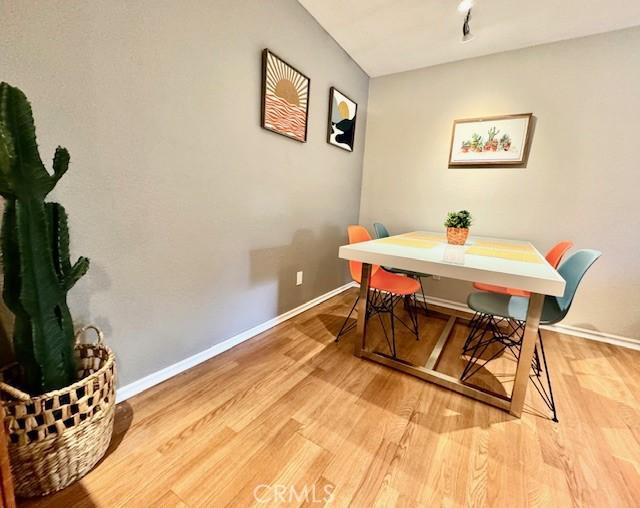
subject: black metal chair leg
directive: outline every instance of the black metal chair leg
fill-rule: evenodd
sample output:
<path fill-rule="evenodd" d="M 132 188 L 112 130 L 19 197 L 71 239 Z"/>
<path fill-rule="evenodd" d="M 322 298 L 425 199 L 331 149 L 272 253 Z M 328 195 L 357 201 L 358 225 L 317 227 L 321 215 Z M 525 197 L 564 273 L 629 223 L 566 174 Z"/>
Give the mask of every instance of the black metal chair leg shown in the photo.
<path fill-rule="evenodd" d="M 468 327 L 473 327 L 477 325 L 477 321 L 482 317 L 482 313 L 478 312 L 475 312 L 469 323 Z"/>
<path fill-rule="evenodd" d="M 422 277 L 418 276 L 418 280 L 420 285 L 420 290 L 422 298 L 422 306 L 425 316 L 428 316 L 429 312 L 428 313 L 428 308 L 426 300 L 426 298 L 422 281 Z"/>
<path fill-rule="evenodd" d="M 544 348 L 542 337 L 540 330 L 538 330 L 538 338 L 539 338 L 541 354 L 545 372 L 546 376 L 547 383 L 549 391 L 549 397 L 551 404 L 550 408 L 553 414 L 553 421 L 558 422 L 556 406 L 553 394 L 551 381 L 545 353 Z"/>
<path fill-rule="evenodd" d="M 414 302 L 414 306 L 412 314 L 413 316 L 413 323 L 417 342 L 418 341 L 420 340 L 419 331 L 419 315 L 417 309 L 417 304 L 416 297 L 415 293 L 412 297 L 412 298 Z"/>
<path fill-rule="evenodd" d="M 390 315 L 391 329 L 391 333 L 393 348 L 393 353 L 392 351 L 393 358 L 397 358 L 396 343 L 395 331 L 394 308 L 394 298 L 392 294 L 390 294 Z"/>
<path fill-rule="evenodd" d="M 360 296 L 358 295 L 352 307 L 341 328 L 339 332 L 336 337 L 335 342 L 339 342 L 340 337 L 344 334 L 351 330 L 355 325 L 355 323 L 351 325 L 345 330 L 345 328 L 358 303 Z"/>
<path fill-rule="evenodd" d="M 467 354 L 472 347 L 472 345 L 483 323 L 485 318 L 484 314 L 476 312 L 473 319 L 470 323 L 471 329 L 464 344 L 463 349 L 463 353 Z"/>
<path fill-rule="evenodd" d="M 506 349 L 510 351 L 518 362 L 520 355 L 521 345 L 524 334 L 525 323 L 510 319 L 506 328 L 498 325 L 505 319 L 492 316 L 476 313 L 473 320 L 473 324 L 464 346 L 464 354 L 469 354 L 470 357 L 460 377 L 461 381 L 466 381 Z M 541 331 L 538 331 L 539 350 L 536 344 L 531 364 L 532 374 L 530 378 L 535 388 L 553 415 L 552 420 L 558 422 L 556 406 Z M 481 360 L 489 345 L 494 343 L 499 343 L 503 345 L 487 360 Z M 543 380 L 542 373 L 543 369 L 545 375 Z M 489 334 L 489 338 L 484 338 Z"/>

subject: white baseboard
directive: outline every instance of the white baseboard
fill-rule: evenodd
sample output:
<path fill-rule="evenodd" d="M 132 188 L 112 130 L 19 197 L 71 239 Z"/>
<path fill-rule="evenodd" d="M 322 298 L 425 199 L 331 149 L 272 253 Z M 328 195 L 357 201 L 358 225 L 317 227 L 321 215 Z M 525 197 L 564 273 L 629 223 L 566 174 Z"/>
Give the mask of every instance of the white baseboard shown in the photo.
<path fill-rule="evenodd" d="M 222 353 L 239 344 L 289 319 L 354 286 L 353 281 L 311 300 L 299 306 L 272 319 L 214 345 L 210 348 L 153 373 L 117 389 L 116 402 L 121 402 L 139 393 L 203 362 Z"/>
<path fill-rule="evenodd" d="M 640 350 L 640 340 L 588 329 L 562 324 L 556 324 L 548 326 L 544 325 L 541 328 L 564 334 L 596 341 L 603 342 L 635 350 Z M 426 303 L 459 311 L 473 314 L 473 312 L 466 304 L 436 297 L 426 296 Z M 420 294 L 418 298 L 422 299 Z"/>

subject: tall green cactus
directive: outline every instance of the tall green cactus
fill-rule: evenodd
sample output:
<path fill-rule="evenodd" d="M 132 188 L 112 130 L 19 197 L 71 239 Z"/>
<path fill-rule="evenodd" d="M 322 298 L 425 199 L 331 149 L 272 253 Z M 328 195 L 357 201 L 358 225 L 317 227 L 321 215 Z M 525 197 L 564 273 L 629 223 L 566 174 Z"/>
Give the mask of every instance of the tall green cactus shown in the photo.
<path fill-rule="evenodd" d="M 57 147 L 53 161 L 53 175 L 47 172 L 39 155 L 31 106 L 22 91 L 3 82 L 0 86 L 0 194 L 6 199 L 1 235 L 4 276 L 3 299 L 15 316 L 13 341 L 16 358 L 24 373 L 24 388 L 34 394 L 42 393 L 69 385 L 75 381 L 76 367 L 74 358 L 73 325 L 67 302 L 67 292 L 88 269 L 89 259 L 82 257 L 72 266 L 69 256 L 69 237 L 66 212 L 59 203 L 45 203 L 45 198 L 68 169 L 69 155 L 66 149 Z"/>

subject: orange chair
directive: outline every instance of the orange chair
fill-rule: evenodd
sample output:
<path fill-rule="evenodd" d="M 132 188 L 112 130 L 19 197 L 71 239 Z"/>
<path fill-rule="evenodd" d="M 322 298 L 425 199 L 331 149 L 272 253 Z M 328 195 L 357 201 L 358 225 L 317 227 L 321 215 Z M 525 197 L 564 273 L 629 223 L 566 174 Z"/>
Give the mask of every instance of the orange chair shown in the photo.
<path fill-rule="evenodd" d="M 420 283 L 415 279 L 385 271 L 378 265 L 372 265 L 369 286 L 372 293 L 369 298 L 369 303 L 367 311 L 367 319 L 376 314 L 385 313 L 389 314 L 391 329 L 392 343 L 390 343 L 384 325 L 381 320 L 383 330 L 393 356 L 396 357 L 395 336 L 395 319 L 400 322 L 419 338 L 418 317 L 415 307 L 415 294 L 420 291 Z M 362 225 L 349 225 L 348 231 L 349 244 L 353 244 L 372 240 L 368 231 Z M 393 310 L 398 301 L 404 297 L 414 298 L 413 305 L 408 305 L 407 310 L 412 323 L 410 327 L 396 315 Z M 349 267 L 352 278 L 357 283 L 361 282 L 362 263 L 355 261 L 349 261 Z M 336 338 L 336 343 L 341 336 L 353 328 L 356 323 L 346 326 L 359 300 L 358 296 Z"/>
<path fill-rule="evenodd" d="M 570 241 L 562 241 L 555 245 L 552 249 L 548 251 L 545 257 L 547 261 L 553 268 L 557 268 L 565 254 L 575 245 Z M 531 295 L 528 291 L 481 283 L 474 283 L 473 286 L 477 290 L 513 296 L 520 296 L 527 297 Z"/>

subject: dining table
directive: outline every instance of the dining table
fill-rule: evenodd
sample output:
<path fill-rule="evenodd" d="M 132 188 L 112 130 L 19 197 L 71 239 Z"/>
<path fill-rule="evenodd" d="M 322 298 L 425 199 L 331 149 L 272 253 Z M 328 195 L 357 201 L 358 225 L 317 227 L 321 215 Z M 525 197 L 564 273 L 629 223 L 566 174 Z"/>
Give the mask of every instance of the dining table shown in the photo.
<path fill-rule="evenodd" d="M 566 282 L 530 241 L 476 236 L 470 236 L 463 245 L 448 244 L 445 232 L 413 231 L 380 239 L 340 246 L 339 258 L 362 263 L 362 271 L 357 308 L 358 312 L 354 355 L 387 366 L 504 410 L 516 417 L 521 417 L 524 404 L 545 296 L 563 296 Z M 428 274 L 436 277 L 482 283 L 523 290 L 530 293 L 524 333 L 522 340 L 511 395 L 494 393 L 468 383 L 454 376 L 437 370 L 437 366 L 450 338 L 458 316 L 450 312 L 447 323 L 425 362 L 420 365 L 372 349 L 367 340 L 367 311 L 370 294 L 369 287 L 372 265 L 395 268 L 418 274 Z"/>

